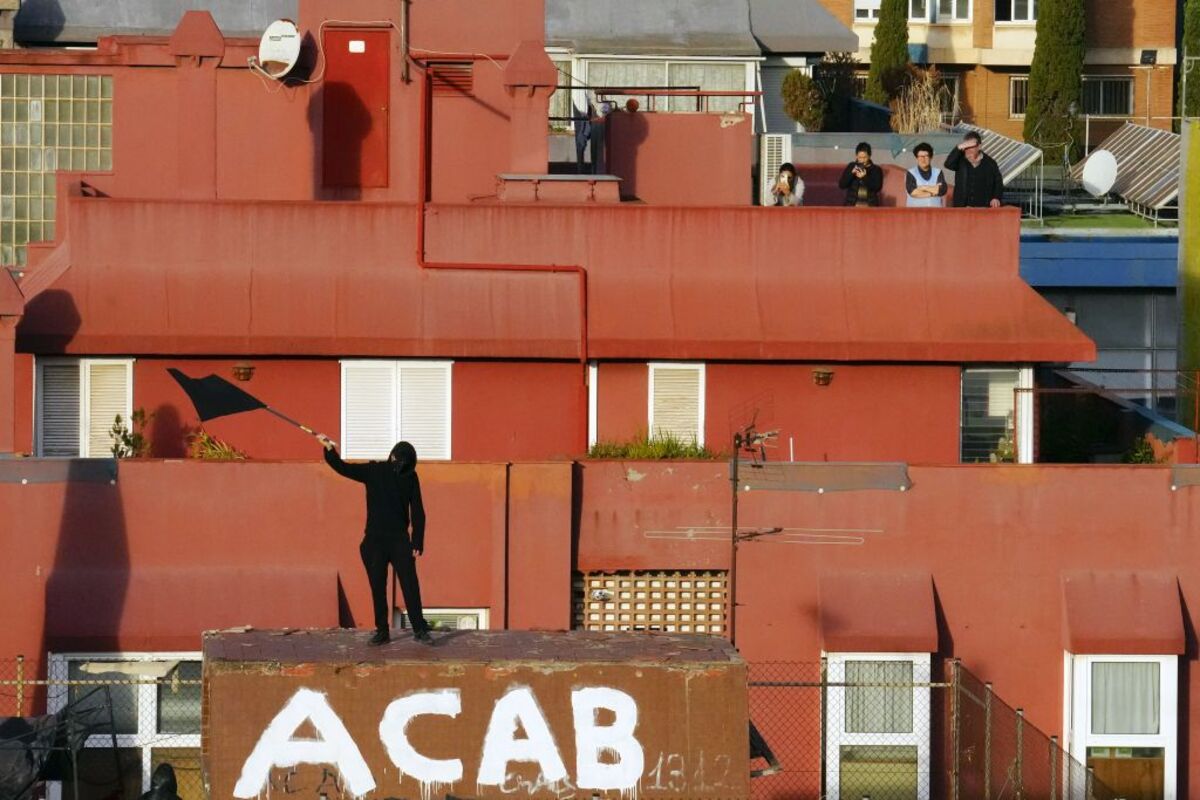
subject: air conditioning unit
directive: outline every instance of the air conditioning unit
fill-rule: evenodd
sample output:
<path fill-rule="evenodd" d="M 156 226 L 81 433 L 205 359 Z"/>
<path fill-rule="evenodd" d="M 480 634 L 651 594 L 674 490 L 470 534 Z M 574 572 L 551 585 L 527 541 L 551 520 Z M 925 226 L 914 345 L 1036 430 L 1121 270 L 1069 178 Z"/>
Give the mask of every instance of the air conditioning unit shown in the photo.
<path fill-rule="evenodd" d="M 445 631 L 456 630 L 484 630 L 488 628 L 488 609 L 426 609 L 423 615 L 432 629 Z M 396 609 L 397 627 L 404 629 L 411 629 L 411 623 L 406 612 Z"/>
<path fill-rule="evenodd" d="M 775 204 L 771 192 L 772 186 L 782 164 L 790 161 L 792 146 L 792 134 L 761 134 L 760 139 L 760 156 L 759 160 L 760 174 L 760 205 L 768 206 Z"/>

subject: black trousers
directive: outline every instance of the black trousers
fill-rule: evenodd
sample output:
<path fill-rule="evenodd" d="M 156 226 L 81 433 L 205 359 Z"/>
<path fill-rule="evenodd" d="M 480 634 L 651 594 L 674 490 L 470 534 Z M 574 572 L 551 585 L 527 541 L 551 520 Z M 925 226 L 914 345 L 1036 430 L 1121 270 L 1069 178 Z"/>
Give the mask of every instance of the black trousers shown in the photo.
<path fill-rule="evenodd" d="M 429 629 L 424 617 L 414 555 L 407 537 L 379 537 L 365 536 L 360 546 L 360 553 L 366 572 L 371 591 L 376 629 L 386 631 L 391 627 L 390 610 L 388 602 L 388 565 L 392 566 L 400 583 L 405 609 L 414 632 Z"/>

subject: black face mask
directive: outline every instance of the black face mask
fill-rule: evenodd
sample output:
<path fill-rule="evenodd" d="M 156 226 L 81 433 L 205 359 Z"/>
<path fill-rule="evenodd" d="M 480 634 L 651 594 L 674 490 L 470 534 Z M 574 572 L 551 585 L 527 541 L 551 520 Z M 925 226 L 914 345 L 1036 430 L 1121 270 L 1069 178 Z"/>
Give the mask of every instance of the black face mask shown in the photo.
<path fill-rule="evenodd" d="M 417 454 L 415 448 L 409 443 L 405 441 L 401 441 L 392 448 L 389 458 L 389 462 L 393 464 L 397 472 L 404 473 L 414 471 L 417 463 Z"/>

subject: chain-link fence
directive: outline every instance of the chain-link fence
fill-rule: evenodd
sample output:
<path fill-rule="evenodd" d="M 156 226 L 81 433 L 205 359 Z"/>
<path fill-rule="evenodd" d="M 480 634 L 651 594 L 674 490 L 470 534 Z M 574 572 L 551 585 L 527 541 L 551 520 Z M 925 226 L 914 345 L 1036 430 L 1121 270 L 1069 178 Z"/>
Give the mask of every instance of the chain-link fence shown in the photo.
<path fill-rule="evenodd" d="M 845 655 L 810 663 L 759 663 L 750 667 L 750 716 L 781 764 L 781 771 L 753 781 L 754 797 L 761 800 L 968 800 L 1110 800 L 1115 794 L 1060 747 L 1058 742 L 1027 722 L 1021 713 L 997 698 L 989 687 L 955 661 L 945 663 L 945 675 L 935 676 L 928 656 Z"/>
<path fill-rule="evenodd" d="M 200 713 L 201 701 L 200 660 L 195 657 L 170 658 L 72 657 L 51 658 L 47 678 L 38 678 L 23 658 L 0 660 L 0 716 L 28 717 L 58 713 L 72 731 L 84 730 L 75 754 L 61 740 L 47 743 L 28 736 L 28 746 L 50 762 L 50 772 L 61 781 L 61 800 L 135 800 L 150 786 L 150 776 L 161 763 L 172 765 L 182 800 L 206 800 L 200 770 Z"/>

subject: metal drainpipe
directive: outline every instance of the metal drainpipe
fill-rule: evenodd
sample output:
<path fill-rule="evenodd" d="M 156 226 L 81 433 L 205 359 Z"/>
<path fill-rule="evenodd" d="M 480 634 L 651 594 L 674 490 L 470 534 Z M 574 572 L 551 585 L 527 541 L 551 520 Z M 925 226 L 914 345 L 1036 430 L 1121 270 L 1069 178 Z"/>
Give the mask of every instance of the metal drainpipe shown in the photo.
<path fill-rule="evenodd" d="M 434 69 L 426 63 L 417 65 L 422 69 L 419 129 L 419 158 L 416 225 L 416 260 L 419 268 L 444 270 L 558 273 L 575 273 L 578 277 L 580 316 L 580 363 L 582 375 L 580 393 L 583 422 L 580 443 L 582 452 L 586 452 L 588 444 L 588 342 L 587 273 L 584 267 L 577 265 L 542 265 L 499 263 L 430 262 L 425 259 L 426 209 L 431 184 L 430 167 L 430 146 L 432 131 L 432 77 Z M 491 57 L 478 54 L 437 54 L 443 58 L 477 60 Z"/>

